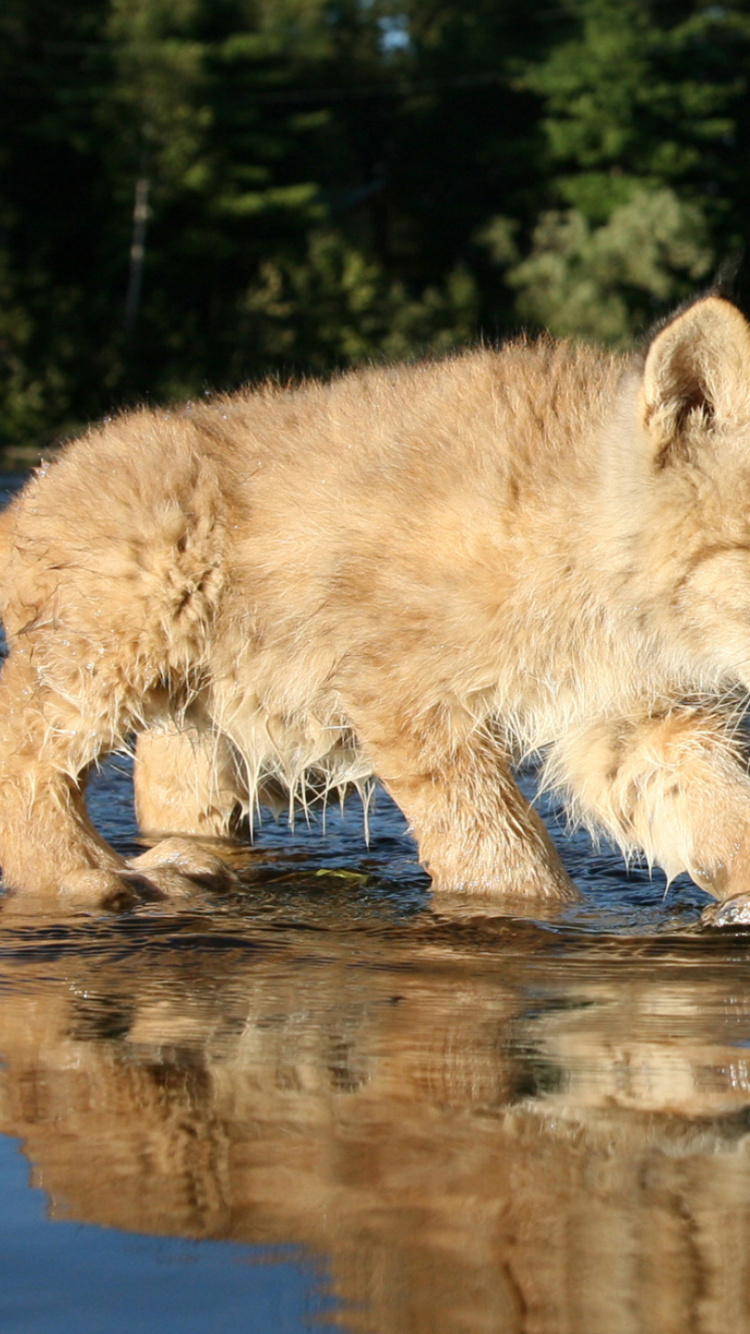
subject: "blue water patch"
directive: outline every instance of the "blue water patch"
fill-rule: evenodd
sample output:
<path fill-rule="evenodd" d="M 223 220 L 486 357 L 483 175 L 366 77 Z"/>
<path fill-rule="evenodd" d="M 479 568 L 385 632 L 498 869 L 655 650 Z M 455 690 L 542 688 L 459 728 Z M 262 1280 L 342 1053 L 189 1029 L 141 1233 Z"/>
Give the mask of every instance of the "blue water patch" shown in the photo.
<path fill-rule="evenodd" d="M 279 1250 L 224 1242 L 136 1236 L 80 1223 L 51 1220 L 47 1217 L 47 1198 L 42 1190 L 29 1188 L 29 1167 L 16 1141 L 0 1137 L 0 1329 L 18 1334 L 100 1334 L 117 1330 L 133 1334 L 260 1334 L 297 1334 L 319 1324 L 333 1305 L 324 1293 L 325 1275 L 291 1246 Z"/>

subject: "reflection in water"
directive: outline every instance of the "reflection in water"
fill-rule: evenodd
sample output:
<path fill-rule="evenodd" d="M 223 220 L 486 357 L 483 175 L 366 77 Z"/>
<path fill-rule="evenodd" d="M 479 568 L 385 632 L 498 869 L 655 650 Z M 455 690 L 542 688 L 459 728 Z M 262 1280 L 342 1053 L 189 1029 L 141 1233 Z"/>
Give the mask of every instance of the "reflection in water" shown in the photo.
<path fill-rule="evenodd" d="M 145 1233 L 271 1244 L 301 1243 L 327 1267 L 345 1326 L 385 1334 L 499 1331 L 617 1334 L 621 1331 L 740 1331 L 750 1328 L 748 1253 L 750 1210 L 750 994 L 746 951 L 741 937 L 667 936 L 617 941 L 513 922 L 440 923 L 426 914 L 399 920 L 356 894 L 334 899 L 338 921 L 318 919 L 315 889 L 248 912 L 238 901 L 171 918 L 155 913 L 63 922 L 23 921 L 8 902 L 0 922 L 0 1051 L 0 1131 L 20 1138 L 53 1215 Z"/>

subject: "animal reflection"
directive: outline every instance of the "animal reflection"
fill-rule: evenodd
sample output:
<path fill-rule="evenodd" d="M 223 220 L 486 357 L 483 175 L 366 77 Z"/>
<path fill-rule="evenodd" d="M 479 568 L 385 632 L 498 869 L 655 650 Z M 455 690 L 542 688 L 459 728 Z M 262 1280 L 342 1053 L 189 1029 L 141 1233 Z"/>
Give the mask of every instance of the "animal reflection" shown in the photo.
<path fill-rule="evenodd" d="M 435 929 L 418 947 L 300 933 L 269 932 L 234 942 L 199 934 L 103 954 L 72 947 L 65 959 L 0 969 L 0 983 L 14 993 L 0 1009 L 0 1130 L 20 1138 L 53 1215 L 142 1232 L 270 1244 L 299 1242 L 325 1263 L 347 1327 L 389 1334 L 601 1333 L 750 1330 L 750 1165 L 747 1130 L 750 1066 L 741 1044 L 750 1030 L 750 999 L 710 966 L 695 970 L 624 957 L 570 968 L 561 982 L 546 947 L 480 953 L 448 946 Z"/>

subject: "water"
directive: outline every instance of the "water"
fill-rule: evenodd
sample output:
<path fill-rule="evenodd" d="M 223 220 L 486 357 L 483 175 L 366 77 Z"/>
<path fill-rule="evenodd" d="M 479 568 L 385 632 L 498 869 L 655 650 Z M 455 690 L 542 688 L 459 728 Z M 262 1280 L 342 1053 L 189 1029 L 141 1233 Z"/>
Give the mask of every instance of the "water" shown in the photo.
<path fill-rule="evenodd" d="M 6 896 L 0 911 L 0 1329 L 26 1334 L 272 1332 L 332 1327 L 381 1334 L 732 1334 L 750 1329 L 750 934 L 699 930 L 702 895 L 685 882 L 669 889 L 637 867 L 627 876 L 616 853 L 567 835 L 550 809 L 546 818 L 586 902 L 547 922 L 482 917 L 460 921 L 434 912 L 399 813 L 381 796 L 372 817 L 369 849 L 356 807 L 308 827 L 269 823 L 240 861 L 241 889 L 199 896 L 185 909 L 158 903 L 127 912 L 51 916 Z M 108 761 L 92 785 L 90 807 L 101 829 L 124 853 L 137 850 L 127 761 Z"/>

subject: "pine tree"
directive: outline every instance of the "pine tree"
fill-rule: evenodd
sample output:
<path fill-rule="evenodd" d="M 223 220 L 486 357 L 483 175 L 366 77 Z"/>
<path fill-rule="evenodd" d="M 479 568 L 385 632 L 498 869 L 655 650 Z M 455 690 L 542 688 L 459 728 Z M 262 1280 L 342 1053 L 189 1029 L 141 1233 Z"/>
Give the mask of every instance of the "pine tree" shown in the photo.
<path fill-rule="evenodd" d="M 519 313 L 556 330 L 626 342 L 648 322 L 707 278 L 713 265 L 740 242 L 748 201 L 747 142 L 750 63 L 750 20 L 744 0 L 719 6 L 638 0 L 567 0 L 566 8 L 574 30 L 543 61 L 527 66 L 521 81 L 542 98 L 546 152 L 541 162 L 547 182 L 530 235 L 519 233 L 511 246 L 498 224 L 484 234 L 498 262 L 508 264 L 507 281 L 519 291 Z"/>

